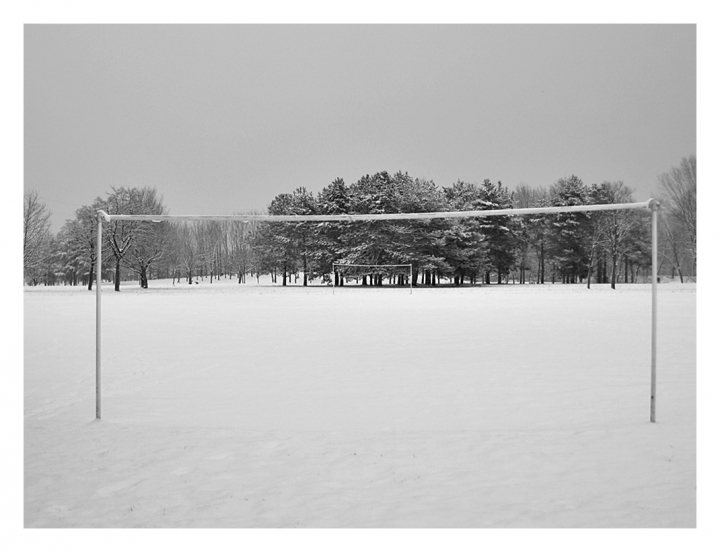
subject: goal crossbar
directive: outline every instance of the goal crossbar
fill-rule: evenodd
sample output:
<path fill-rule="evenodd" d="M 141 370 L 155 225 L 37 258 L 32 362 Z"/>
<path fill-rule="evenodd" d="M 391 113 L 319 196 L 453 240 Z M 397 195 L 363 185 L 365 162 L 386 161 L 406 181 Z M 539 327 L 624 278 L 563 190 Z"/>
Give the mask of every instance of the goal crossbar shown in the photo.
<path fill-rule="evenodd" d="M 514 216 L 576 212 L 639 209 L 648 209 L 652 212 L 651 227 L 652 251 L 651 363 L 650 421 L 654 423 L 656 419 L 656 382 L 657 330 L 657 216 L 660 206 L 659 201 L 651 198 L 644 202 L 546 207 L 539 207 L 512 209 L 456 211 L 420 213 L 335 214 L 331 215 L 274 215 L 252 214 L 217 215 L 141 215 L 109 214 L 102 210 L 97 210 L 97 234 L 96 261 L 98 268 L 95 275 L 96 289 L 96 420 L 101 419 L 101 300 L 102 230 L 104 222 L 121 221 L 144 221 L 159 222 L 184 220 L 195 221 L 218 220 L 296 222 L 327 222 L 389 220 L 422 220 L 442 218 L 463 218 L 501 216 L 505 215 Z"/>
<path fill-rule="evenodd" d="M 276 215 L 254 214 L 206 215 L 140 215 L 109 214 L 101 210 L 97 214 L 106 222 L 115 221 L 148 221 L 157 222 L 186 220 L 203 221 L 212 220 L 263 221 L 292 222 L 327 222 L 389 220 L 421 220 L 443 218 L 463 218 L 500 216 L 504 215 L 517 216 L 533 214 L 550 214 L 555 213 L 634 209 L 645 208 L 651 209 L 656 200 L 650 199 L 644 202 L 565 206 L 486 210 L 449 211 L 410 213 L 337 214 L 313 215 Z"/>

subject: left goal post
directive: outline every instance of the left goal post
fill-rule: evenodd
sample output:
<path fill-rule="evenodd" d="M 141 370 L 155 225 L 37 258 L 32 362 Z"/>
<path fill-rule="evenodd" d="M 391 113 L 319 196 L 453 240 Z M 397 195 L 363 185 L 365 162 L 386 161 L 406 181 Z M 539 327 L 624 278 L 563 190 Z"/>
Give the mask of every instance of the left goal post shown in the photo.
<path fill-rule="evenodd" d="M 651 303 L 651 371 L 650 420 L 653 424 L 656 420 L 656 377 L 657 345 L 657 219 L 660 203 L 653 198 L 644 202 L 613 204 L 579 205 L 573 206 L 491 210 L 458 211 L 418 213 L 363 214 L 315 215 L 262 215 L 252 214 L 230 215 L 135 215 L 109 214 L 102 210 L 97 210 L 96 328 L 96 419 L 100 421 L 102 413 L 101 391 L 102 335 L 101 287 L 102 259 L 102 234 L 104 222 L 119 221 L 141 221 L 156 222 L 185 220 L 190 221 L 227 220 L 245 221 L 304 222 L 390 220 L 422 220 L 442 218 L 480 218 L 505 215 L 518 216 L 533 214 L 545 214 L 615 210 L 647 209 L 651 211 L 652 272 Z"/>
<path fill-rule="evenodd" d="M 102 243 L 103 219 L 108 216 L 102 211 L 98 211 L 97 216 L 97 234 L 96 257 L 96 419 L 101 420 L 101 362 L 102 358 L 101 343 L 102 345 L 101 332 L 102 328 L 101 323 L 101 302 L 102 296 L 101 291 L 102 253 Z"/>

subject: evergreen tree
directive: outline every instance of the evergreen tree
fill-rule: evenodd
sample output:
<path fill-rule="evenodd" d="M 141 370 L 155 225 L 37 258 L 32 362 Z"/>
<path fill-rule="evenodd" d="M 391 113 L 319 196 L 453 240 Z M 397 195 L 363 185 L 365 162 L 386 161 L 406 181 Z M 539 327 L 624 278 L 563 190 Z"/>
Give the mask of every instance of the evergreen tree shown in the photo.
<path fill-rule="evenodd" d="M 282 274 L 282 285 L 286 286 L 289 274 L 294 273 L 297 262 L 297 251 L 289 224 L 282 222 L 267 222 L 260 225 L 256 238 L 256 245 L 259 249 L 262 262 L 262 270 L 270 271 L 274 274 L 279 270 Z M 287 215 L 292 213 L 293 198 L 291 194 L 283 193 L 274 198 L 268 208 L 268 215 Z"/>
<path fill-rule="evenodd" d="M 447 219 L 425 219 L 421 220 L 396 221 L 395 230 L 395 238 L 400 247 L 396 247 L 398 264 L 412 264 L 413 285 L 417 285 L 421 274 L 425 285 L 436 285 L 441 275 L 451 270 L 443 255 L 444 235 L 449 226 Z M 443 194 L 432 180 L 410 178 L 407 173 L 398 173 L 393 177 L 397 184 L 401 211 L 410 213 L 435 212 L 446 210 L 447 203 Z M 404 277 L 400 277 L 400 284 L 405 283 Z"/>
<path fill-rule="evenodd" d="M 344 257 L 345 251 L 345 245 L 348 223 L 342 222 L 323 222 L 317 224 L 315 228 L 315 242 L 316 248 L 315 255 L 317 275 L 326 275 L 332 273 L 332 265 Z M 350 198 L 348 188 L 342 178 L 336 178 L 333 182 L 322 190 L 318 195 L 316 201 L 317 213 L 330 215 L 343 214 L 349 213 Z M 335 285 L 343 285 L 343 281 L 336 272 L 333 276 L 335 280 Z"/>
<path fill-rule="evenodd" d="M 469 278 L 471 283 L 475 283 L 478 276 L 488 263 L 486 244 L 482 231 L 482 219 L 475 217 L 449 219 L 442 243 L 445 261 L 450 268 L 452 277 L 456 286 L 464 283 L 465 277 Z M 480 210 L 483 208 L 482 191 L 474 184 L 459 180 L 450 187 L 443 187 L 447 208 L 452 211 Z"/>
<path fill-rule="evenodd" d="M 555 267 L 562 277 L 563 283 L 575 283 L 583 278 L 587 272 L 587 265 L 588 253 L 587 249 L 590 218 L 586 212 L 568 212 L 551 215 L 551 232 L 549 236 L 549 248 Z M 558 180 L 550 189 L 551 202 L 552 206 L 566 206 L 583 205 L 589 203 L 588 190 L 579 177 L 573 176 Z"/>
<path fill-rule="evenodd" d="M 384 264 L 396 264 L 398 260 L 397 249 L 392 249 L 393 237 L 398 231 L 391 221 L 373 220 L 374 221 L 354 221 L 349 223 L 344 237 L 345 247 L 342 262 L 353 264 L 379 265 Z M 371 176 L 367 174 L 349 187 L 350 212 L 357 214 L 380 214 L 400 212 L 399 199 L 396 188 L 396 184 L 387 172 L 383 171 Z M 382 274 L 371 275 L 369 283 L 367 277 L 363 277 L 363 283 L 382 285 Z"/>
<path fill-rule="evenodd" d="M 315 246 L 315 238 L 317 234 L 316 222 L 287 223 L 288 230 L 291 242 L 295 246 L 300 262 L 300 267 L 303 272 L 303 286 L 307 286 L 309 276 L 313 275 L 312 265 L 317 257 L 317 250 Z M 308 191 L 302 186 L 294 191 L 291 202 L 289 214 L 300 215 L 316 215 L 318 210 L 316 201 L 312 193 Z"/>
<path fill-rule="evenodd" d="M 518 240 L 518 234 L 520 227 L 516 218 L 508 215 L 501 215 L 497 216 L 481 218 L 480 228 L 485 238 L 489 265 L 485 271 L 485 283 L 489 285 L 491 268 L 494 268 L 497 274 L 497 283 L 501 284 L 502 278 L 515 265 L 515 253 Z M 513 202 L 511 194 L 503 187 L 501 182 L 494 184 L 486 178 L 480 188 L 480 202 L 482 210 L 496 210 L 513 208 Z"/>

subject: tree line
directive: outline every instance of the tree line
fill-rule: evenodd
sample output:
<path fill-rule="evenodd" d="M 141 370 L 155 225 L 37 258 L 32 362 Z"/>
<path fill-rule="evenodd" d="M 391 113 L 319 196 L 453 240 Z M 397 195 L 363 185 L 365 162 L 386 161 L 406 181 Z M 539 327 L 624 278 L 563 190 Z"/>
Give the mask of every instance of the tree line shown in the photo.
<path fill-rule="evenodd" d="M 651 259 L 649 211 L 625 210 L 451 219 L 321 222 L 262 222 L 216 221 L 182 222 L 112 221 L 103 225 L 103 268 L 96 267 L 97 209 L 113 214 L 169 214 L 157 189 L 120 187 L 78 209 L 55 236 L 50 231 L 50 213 L 35 191 L 25 192 L 24 275 L 26 284 L 93 286 L 96 270 L 119 291 L 121 280 L 136 279 L 143 288 L 155 277 L 191 284 L 199 279 L 237 278 L 238 283 L 265 275 L 282 284 L 318 281 L 342 286 L 349 274 L 332 271 L 334 263 L 368 265 L 412 264 L 412 282 L 406 274 L 379 270 L 354 275 L 365 285 L 414 285 L 516 283 L 608 283 L 648 281 Z M 266 210 L 273 215 L 371 214 L 504 209 L 635 202 L 632 191 L 620 181 L 588 185 L 575 175 L 560 179 L 547 188 L 521 185 L 512 190 L 486 179 L 481 183 L 458 181 L 447 188 L 400 171 L 392 175 L 385 171 L 367 175 L 348 185 L 339 177 L 316 194 L 302 187 L 276 196 Z M 660 273 L 683 280 L 696 277 L 695 156 L 690 157 L 658 179 L 664 193 L 660 219 Z"/>

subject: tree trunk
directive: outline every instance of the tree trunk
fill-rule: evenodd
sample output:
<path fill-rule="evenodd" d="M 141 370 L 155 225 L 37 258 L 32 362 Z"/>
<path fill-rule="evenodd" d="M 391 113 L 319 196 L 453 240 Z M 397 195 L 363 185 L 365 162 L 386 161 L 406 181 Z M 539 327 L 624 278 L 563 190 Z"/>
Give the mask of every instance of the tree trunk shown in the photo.
<path fill-rule="evenodd" d="M 94 277 L 95 262 L 93 260 L 90 265 L 89 277 L 88 282 L 88 290 L 92 292 L 92 289 Z"/>
<path fill-rule="evenodd" d="M 629 261 L 627 255 L 624 255 L 625 266 L 624 269 L 624 283 L 629 283 Z"/>
<path fill-rule="evenodd" d="M 603 283 L 608 283 L 607 266 L 607 257 L 608 256 L 604 255 L 603 260 Z M 615 267 L 617 267 L 617 255 L 615 255 Z"/>
<path fill-rule="evenodd" d="M 120 272 L 121 268 L 120 265 L 120 261 L 118 258 L 116 261 L 115 273 L 114 290 L 117 292 L 121 291 L 120 290 Z"/>

